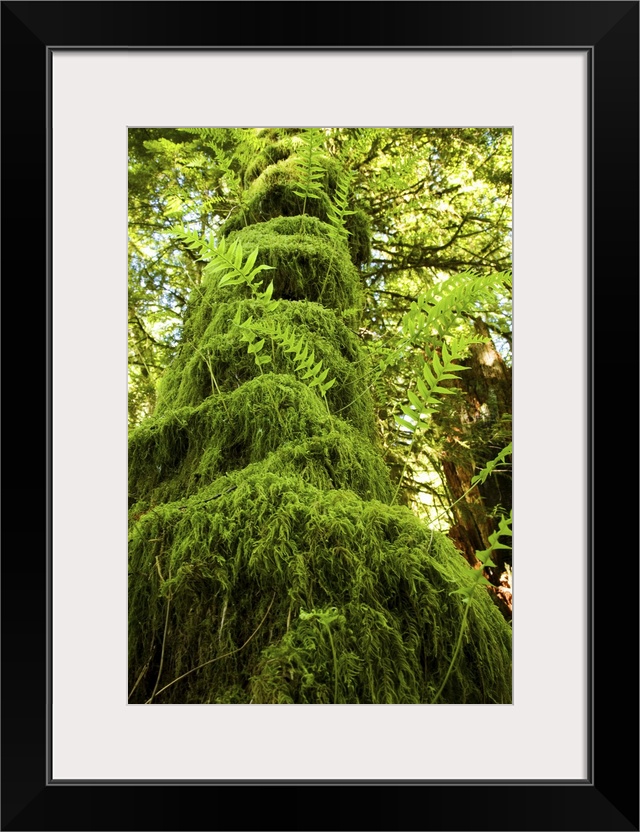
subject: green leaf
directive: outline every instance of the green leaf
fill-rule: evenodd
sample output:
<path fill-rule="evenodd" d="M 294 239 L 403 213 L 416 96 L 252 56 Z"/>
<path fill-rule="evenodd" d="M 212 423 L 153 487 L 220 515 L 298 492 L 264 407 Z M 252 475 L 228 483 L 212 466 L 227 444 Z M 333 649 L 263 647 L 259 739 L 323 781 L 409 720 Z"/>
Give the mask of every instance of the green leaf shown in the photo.
<path fill-rule="evenodd" d="M 310 389 L 311 388 L 317 385 L 322 385 L 328 373 L 328 367 L 325 370 L 314 378 L 312 380 L 309 384 Z M 329 389 L 334 383 L 336 379 L 332 379 L 329 384 L 329 386 L 325 389 Z"/>
<path fill-rule="evenodd" d="M 169 216 L 177 214 L 181 214 L 183 209 L 183 205 L 182 200 L 175 196 L 170 196 L 167 201 L 167 205 L 164 211 L 164 216 Z"/>
<path fill-rule="evenodd" d="M 262 340 L 252 343 L 248 348 L 248 352 L 251 354 L 260 352 L 264 345 L 266 339 L 260 339 Z"/>
<path fill-rule="evenodd" d="M 423 403 L 413 391 L 409 390 L 407 393 L 410 403 L 415 407 L 417 411 L 421 411 L 424 405 Z"/>
<path fill-rule="evenodd" d="M 430 388 L 434 387 L 436 384 L 436 380 L 427 363 L 425 362 L 423 366 L 423 376 L 425 380 L 428 384 Z"/>
<path fill-rule="evenodd" d="M 418 389 L 424 400 L 429 399 L 430 394 L 428 389 L 421 378 L 417 375 L 416 380 Z"/>
<path fill-rule="evenodd" d="M 489 461 L 481 471 L 471 479 L 471 484 L 484 483 L 488 477 L 500 463 L 506 461 L 506 457 L 512 454 L 512 443 L 509 443 L 506 447 L 502 449 L 494 459 Z"/>
<path fill-rule="evenodd" d="M 298 344 L 298 350 L 296 356 L 296 362 L 300 364 L 304 364 L 309 354 L 308 346 L 304 346 L 304 347 L 300 352 L 300 344 Z"/>
<path fill-rule="evenodd" d="M 246 274 L 250 273 L 253 267 L 258 254 L 259 249 L 257 246 L 249 255 L 244 265 L 243 270 Z"/>
<path fill-rule="evenodd" d="M 237 278 L 232 277 L 229 275 L 225 275 L 220 278 L 218 285 L 221 288 L 225 286 L 238 285 L 241 281 Z"/>
<path fill-rule="evenodd" d="M 315 361 L 315 353 L 313 350 L 310 355 L 304 360 L 299 360 L 299 366 L 297 369 L 299 373 L 304 369 L 310 369 Z"/>
<path fill-rule="evenodd" d="M 265 301 L 270 301 L 273 293 L 274 287 L 273 281 L 271 281 L 262 296 Z"/>
<path fill-rule="evenodd" d="M 263 264 L 256 267 L 247 277 L 248 281 L 252 282 L 256 275 L 265 270 L 272 270 L 276 267 L 264 264 Z"/>
<path fill-rule="evenodd" d="M 305 374 L 301 376 L 301 380 L 305 380 L 317 376 L 319 372 L 322 367 L 322 363 L 320 360 L 315 366 L 308 370 Z"/>

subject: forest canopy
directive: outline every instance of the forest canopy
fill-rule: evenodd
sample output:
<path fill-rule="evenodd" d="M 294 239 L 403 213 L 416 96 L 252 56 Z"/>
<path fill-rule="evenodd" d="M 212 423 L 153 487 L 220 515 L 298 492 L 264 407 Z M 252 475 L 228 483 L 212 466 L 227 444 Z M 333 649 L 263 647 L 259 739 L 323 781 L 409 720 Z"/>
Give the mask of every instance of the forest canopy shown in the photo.
<path fill-rule="evenodd" d="M 512 286 L 511 253 L 512 136 L 506 128 L 137 128 L 129 130 L 129 309 L 130 702 L 510 702 Z"/>

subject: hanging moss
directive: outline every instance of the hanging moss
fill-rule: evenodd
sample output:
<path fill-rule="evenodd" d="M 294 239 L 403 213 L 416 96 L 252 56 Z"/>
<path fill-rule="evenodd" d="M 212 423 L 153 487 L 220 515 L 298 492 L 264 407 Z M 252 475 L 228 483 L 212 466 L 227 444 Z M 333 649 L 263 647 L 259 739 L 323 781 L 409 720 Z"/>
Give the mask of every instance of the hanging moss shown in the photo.
<path fill-rule="evenodd" d="M 367 215 L 361 209 L 357 209 L 351 214 L 346 216 L 345 226 L 349 234 L 347 243 L 351 259 L 356 266 L 360 266 L 369 263 L 371 259 L 370 227 Z"/>
<path fill-rule="evenodd" d="M 234 317 L 221 320 L 218 310 L 231 311 L 231 307 L 224 305 L 236 303 L 241 299 L 252 300 L 251 290 L 246 286 L 232 286 L 220 288 L 214 281 L 207 281 L 193 293 L 184 327 L 184 340 L 193 344 L 203 335 L 211 323 L 215 323 L 217 333 L 228 329 Z M 277 258 L 277 250 L 271 254 L 275 271 L 281 269 L 280 278 L 272 270 L 266 271 L 262 283 L 262 289 L 266 288 L 270 281 L 274 279 L 274 296 L 276 300 L 286 294 L 285 281 L 290 284 L 290 291 L 294 292 L 294 286 L 299 285 L 299 268 L 293 269 Z M 323 309 L 314 302 L 312 306 L 296 306 L 297 311 L 306 307 L 314 318 L 308 321 L 309 328 L 315 328 L 319 325 L 323 330 L 330 326 L 335 331 L 335 327 L 330 319 L 335 317 L 327 309 Z M 348 304 L 350 300 L 359 306 L 362 302 L 362 295 L 356 279 L 351 286 L 331 288 L 338 304 Z M 325 284 L 325 275 L 316 261 L 315 283 Z M 249 308 L 249 314 L 261 314 L 257 304 Z M 349 324 L 355 321 L 355 309 L 349 309 Z M 287 314 L 285 304 L 278 309 L 278 316 Z M 348 282 L 354 281 L 354 275 L 351 270 L 346 273 Z M 321 253 L 315 260 L 325 260 Z M 331 272 L 335 279 L 338 267 Z M 326 297 L 322 305 L 327 308 L 328 304 Z M 315 249 L 320 248 L 320 244 L 316 242 Z M 338 321 L 339 325 L 344 325 L 345 321 Z M 300 298 L 301 301 L 314 299 Z M 345 339 L 340 335 L 341 344 Z M 292 273 L 288 281 L 287 273 Z M 260 257 L 264 262 L 266 255 Z M 293 300 L 290 296 L 284 300 Z"/>
<path fill-rule="evenodd" d="M 271 165 L 288 158 L 291 154 L 293 148 L 292 143 L 289 137 L 280 138 L 279 135 L 275 140 L 266 145 L 265 149 L 254 157 L 247 166 L 244 172 L 244 182 L 246 187 L 253 182 L 265 169 Z"/>
<path fill-rule="evenodd" d="M 340 311 L 348 322 L 353 324 L 360 319 L 363 302 L 363 294 L 358 273 L 353 264 L 346 248 L 329 239 L 327 231 L 320 222 L 310 222 L 310 218 L 297 216 L 284 223 L 281 218 L 267 222 L 254 224 L 230 236 L 241 241 L 243 251 L 249 252 L 257 247 L 260 251 L 255 265 L 263 264 L 272 266 L 273 270 L 264 272 L 263 286 L 274 283 L 274 297 L 289 300 L 308 300 L 321 303 L 326 307 Z M 238 288 L 234 286 L 220 287 L 213 281 L 207 286 L 206 297 L 209 303 L 225 301 L 238 296 Z M 245 285 L 244 294 L 248 297 L 251 291 Z"/>
<path fill-rule="evenodd" d="M 259 301 L 247 300 L 225 302 L 214 305 L 202 302 L 197 312 L 192 315 L 184 336 L 187 343 L 199 346 L 181 350 L 159 386 L 157 414 L 185 406 L 195 406 L 214 393 L 234 390 L 256 375 L 256 366 L 238 327 L 224 331 L 240 310 L 242 321 L 252 316 L 258 336 L 266 339 L 272 362 L 269 366 L 276 373 L 294 373 L 294 359 L 272 336 L 269 326 L 274 319 L 283 327 L 297 333 L 306 333 L 309 348 L 337 382 L 327 393 L 330 410 L 357 427 L 372 439 L 376 436 L 372 404 L 366 381 L 370 367 L 361 352 L 359 339 L 329 311 L 315 303 L 279 301 L 275 312 L 267 314 Z"/>
<path fill-rule="evenodd" d="M 130 435 L 129 453 L 130 540 L 129 641 L 130 702 L 171 703 L 430 703 L 452 668 L 438 702 L 479 703 L 511 702 L 511 631 L 487 594 L 477 590 L 468 606 L 456 590 L 470 583 L 473 573 L 445 536 L 431 531 L 406 508 L 395 506 L 388 470 L 380 455 L 367 383 L 368 364 L 353 331 L 363 296 L 354 262 L 367 254 L 366 219 L 350 214 L 350 254 L 321 219 L 299 215 L 297 169 L 290 159 L 279 159 L 278 142 L 293 141 L 277 131 L 255 162 L 256 178 L 247 190 L 247 204 L 256 224 L 240 230 L 228 222 L 225 232 L 241 241 L 245 253 L 259 247 L 258 261 L 276 267 L 265 273 L 265 284 L 273 279 L 277 304 L 267 307 L 240 285 L 220 289 L 212 279 L 194 292 L 179 354 L 160 385 L 157 412 Z M 276 325 L 302 339 L 335 382 L 323 399 L 274 335 Z M 258 368 L 237 323 L 248 320 L 272 360 Z M 321 200 L 309 200 L 317 214 L 324 219 Z M 336 187 L 329 164 L 325 187 Z M 459 636 L 463 647 L 451 666 Z"/>
<path fill-rule="evenodd" d="M 465 606 L 459 595 L 449 594 L 468 578 L 465 564 L 445 538 L 432 534 L 407 510 L 360 498 L 348 490 L 333 491 L 315 488 L 299 477 L 283 476 L 256 469 L 238 474 L 232 488 L 208 503 L 166 504 L 140 517 L 131 542 L 131 568 L 145 577 L 144 588 L 131 597 L 132 618 L 146 624 L 143 638 L 132 643 L 131 668 L 140 668 L 164 638 L 172 645 L 163 665 L 158 702 L 227 702 L 231 687 L 234 701 L 276 703 L 311 702 L 394 703 L 431 701 L 448 668 Z M 500 614 L 485 594 L 474 601 L 462 655 L 445 689 L 442 702 L 507 702 L 511 701 L 509 633 Z M 150 666 L 137 688 L 134 701 L 147 701 L 157 680 Z M 174 685 L 170 682 L 204 662 L 210 663 Z M 164 633 L 167 603 L 170 607 L 166 638 Z"/>
<path fill-rule="evenodd" d="M 188 495 L 221 474 L 263 459 L 277 449 L 286 450 L 288 461 L 297 460 L 295 468 L 299 470 L 303 462 L 301 455 L 286 448 L 286 443 L 293 441 L 313 454 L 307 462 L 311 465 L 318 460 L 329 468 L 331 475 L 326 482 L 327 487 L 351 487 L 358 479 L 357 469 L 364 469 L 364 477 L 357 490 L 382 496 L 389 493 L 388 473 L 370 439 L 341 419 L 330 416 L 322 399 L 304 384 L 291 376 L 270 374 L 253 379 L 235 391 L 211 397 L 197 407 L 184 407 L 150 418 L 131 435 L 129 443 L 129 496 L 136 499 L 147 492 L 155 502 L 178 499 L 179 495 Z M 307 437 L 317 438 L 319 444 L 306 445 Z M 363 480 L 372 477 L 368 487 Z"/>
<path fill-rule="evenodd" d="M 290 156 L 267 167 L 262 172 L 247 188 L 243 204 L 243 212 L 234 214 L 223 226 L 222 233 L 226 235 L 253 223 L 262 222 L 282 216 L 288 217 L 306 214 L 327 221 L 331 195 L 335 188 L 339 171 L 335 162 L 326 157 L 325 191 L 319 199 L 304 199 L 295 193 L 300 190 L 300 180 L 296 156 Z"/>

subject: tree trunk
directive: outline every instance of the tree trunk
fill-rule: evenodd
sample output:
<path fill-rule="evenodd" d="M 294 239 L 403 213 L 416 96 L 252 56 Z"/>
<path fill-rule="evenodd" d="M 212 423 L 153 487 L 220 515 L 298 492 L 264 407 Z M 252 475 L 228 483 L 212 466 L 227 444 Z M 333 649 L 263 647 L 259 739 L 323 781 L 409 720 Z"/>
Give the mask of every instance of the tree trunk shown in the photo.
<path fill-rule="evenodd" d="M 483 483 L 472 489 L 471 479 L 510 442 L 512 405 L 511 394 L 511 371 L 490 339 L 490 333 L 484 321 L 478 316 L 474 322 L 477 333 L 490 341 L 486 343 L 471 345 L 471 357 L 466 363 L 471 371 L 460 374 L 460 379 L 454 383 L 463 393 L 463 407 L 456 427 L 452 429 L 452 438 L 442 460 L 443 471 L 452 500 L 455 523 L 449 530 L 449 535 L 469 563 L 475 567 L 479 566 L 476 552 L 490 548 L 489 536 L 499 527 L 493 512 L 499 512 L 508 515 L 512 507 L 512 481 L 510 472 L 496 471 Z M 510 620 L 512 607 L 510 579 L 511 550 L 498 549 L 491 554 L 497 567 L 485 570 L 485 575 L 494 587 L 493 597 L 505 617 Z"/>
<path fill-rule="evenodd" d="M 469 587 L 473 574 L 445 536 L 432 533 L 405 507 L 392 506 L 393 490 L 377 442 L 372 403 L 366 391 L 366 360 L 357 336 L 362 294 L 358 271 L 349 255 L 367 249 L 354 227 L 348 246 L 335 218 L 340 192 L 340 170 L 321 149 L 312 150 L 308 133 L 301 143 L 291 132 L 266 131 L 262 148 L 243 169 L 246 192 L 243 205 L 222 229 L 226 244 L 240 243 L 244 253 L 235 270 L 257 246 L 257 264 L 271 266 L 258 290 L 241 281 L 224 284 L 212 270 L 192 296 L 180 352 L 159 386 L 157 411 L 130 438 L 130 525 L 129 656 L 131 703 L 394 703 L 511 701 L 511 632 L 483 590 L 474 591 L 469 604 L 457 590 Z M 309 182 L 322 182 L 322 192 L 311 193 Z M 273 296 L 263 294 L 272 280 Z"/>

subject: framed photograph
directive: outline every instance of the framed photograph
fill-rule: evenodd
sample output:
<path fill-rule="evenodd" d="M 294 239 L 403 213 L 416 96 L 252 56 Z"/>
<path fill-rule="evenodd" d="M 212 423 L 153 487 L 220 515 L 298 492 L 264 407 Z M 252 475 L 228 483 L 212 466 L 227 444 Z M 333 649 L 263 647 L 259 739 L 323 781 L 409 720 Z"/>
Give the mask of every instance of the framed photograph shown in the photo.
<path fill-rule="evenodd" d="M 40 315 L 28 316 L 45 341 L 34 362 L 45 362 L 46 441 L 37 448 L 47 467 L 37 503 L 45 534 L 27 537 L 27 554 L 4 553 L 2 828 L 7 830 L 234 829 L 638 830 L 637 547 L 625 530 L 638 514 L 628 499 L 629 349 L 637 349 L 638 269 L 638 2 L 439 2 L 307 3 L 251 2 L 2 2 L 6 291 L 18 286 L 14 272 L 42 282 Z M 336 685 L 301 709 L 261 681 L 249 703 L 231 691 L 200 700 L 196 685 L 162 701 L 164 649 L 146 666 L 127 666 L 127 466 L 127 146 L 136 132 L 180 128 L 241 131 L 260 126 L 282 142 L 286 130 L 301 129 L 295 140 L 313 156 L 314 129 L 349 128 L 329 135 L 336 144 L 371 130 L 457 131 L 455 141 L 513 139 L 513 512 L 514 518 L 513 695 L 446 697 L 447 673 L 437 694 L 446 701 L 348 698 Z M 337 173 L 327 217 L 344 243 L 349 227 L 345 185 Z M 300 299 L 289 285 L 267 289 L 266 277 L 251 303 Z M 308 360 L 303 369 L 329 403 L 331 377 Z M 216 499 L 239 486 L 232 478 L 220 494 L 199 491 L 190 478 L 185 500 Z M 259 365 L 263 339 L 244 324 L 249 357 Z M 333 632 L 317 608 L 293 613 Z M 286 328 L 270 333 L 304 363 Z M 12 361 L 9 378 L 24 390 L 24 363 Z M 171 595 L 173 583 L 154 553 L 160 585 Z M 184 249 L 205 251 L 184 226 Z M 318 199 L 311 174 L 303 205 Z M 33 477 L 25 477 L 16 493 L 32 493 Z M 6 308 L 25 308 L 24 292 Z M 205 360 L 212 391 L 219 380 Z M 349 312 L 353 297 L 333 304 Z"/>

